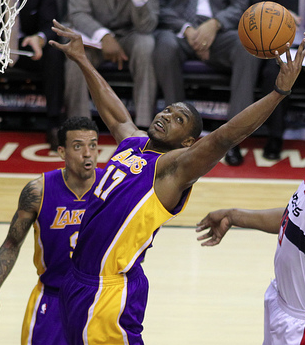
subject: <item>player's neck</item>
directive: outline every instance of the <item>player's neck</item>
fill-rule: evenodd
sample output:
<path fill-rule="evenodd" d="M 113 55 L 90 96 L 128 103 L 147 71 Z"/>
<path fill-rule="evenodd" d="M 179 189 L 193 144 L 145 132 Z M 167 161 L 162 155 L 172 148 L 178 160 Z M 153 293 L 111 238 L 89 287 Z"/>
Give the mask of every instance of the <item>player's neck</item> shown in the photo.
<path fill-rule="evenodd" d="M 147 144 L 145 150 L 149 150 L 154 151 L 161 153 L 166 153 L 172 150 L 172 148 L 168 147 L 162 142 L 157 140 L 151 139 Z"/>
<path fill-rule="evenodd" d="M 67 174 L 65 169 L 64 175 L 66 184 L 71 191 L 79 197 L 80 197 L 86 193 L 91 187 L 95 180 L 95 174 L 92 174 L 92 176 L 88 178 L 81 177 L 77 176 L 73 176 L 72 174 Z"/>

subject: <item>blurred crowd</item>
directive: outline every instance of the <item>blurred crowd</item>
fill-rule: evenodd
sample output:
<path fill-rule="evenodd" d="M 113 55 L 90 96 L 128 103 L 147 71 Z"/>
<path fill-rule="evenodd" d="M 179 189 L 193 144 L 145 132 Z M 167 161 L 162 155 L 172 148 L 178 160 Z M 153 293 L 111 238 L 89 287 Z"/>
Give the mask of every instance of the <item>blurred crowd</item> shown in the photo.
<path fill-rule="evenodd" d="M 30 0 L 21 10 L 19 16 L 18 40 L 19 48 L 33 51 L 32 58 L 20 55 L 9 68 L 17 68 L 41 71 L 45 89 L 48 123 L 46 137 L 52 151 L 57 149 L 57 129 L 65 119 L 74 116 L 91 117 L 89 95 L 83 74 L 73 61 L 66 59 L 62 53 L 49 46 L 47 41 L 59 39 L 51 29 L 53 18 L 89 37 L 92 45 L 86 45 L 86 53 L 93 65 L 97 67 L 105 61 L 111 61 L 120 70 L 127 66 L 133 79 L 133 99 L 135 107 L 135 124 L 142 129 L 146 130 L 155 114 L 157 90 L 161 90 L 166 105 L 186 100 L 182 69 L 183 63 L 188 60 L 200 60 L 217 70 L 231 73 L 230 96 L 227 120 L 231 118 L 253 102 L 255 89 L 259 77 L 263 94 L 269 93 L 274 87 L 274 83 L 279 69 L 275 59 L 263 60 L 250 55 L 241 44 L 237 30 L 240 17 L 247 8 L 258 1 L 242 0 L 104 0 L 102 6 L 100 0 Z M 272 160 L 279 160 L 283 144 L 284 120 L 288 105 L 288 98 L 276 108 L 266 124 L 268 132 L 263 152 L 264 158 Z M 276 1 L 291 11 L 300 32 L 304 32 L 302 17 L 301 0 Z M 228 165 L 237 166 L 243 164 L 243 158 L 238 146 L 228 151 L 225 158 Z M 297 34 L 295 44 L 299 43 Z"/>

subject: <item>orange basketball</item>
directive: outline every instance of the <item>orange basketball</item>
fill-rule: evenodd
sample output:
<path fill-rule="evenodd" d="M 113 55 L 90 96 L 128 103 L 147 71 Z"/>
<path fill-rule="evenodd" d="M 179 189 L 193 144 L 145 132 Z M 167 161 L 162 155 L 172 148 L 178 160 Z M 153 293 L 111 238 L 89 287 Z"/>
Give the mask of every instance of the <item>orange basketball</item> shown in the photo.
<path fill-rule="evenodd" d="M 238 31 L 239 37 L 245 49 L 251 54 L 259 58 L 267 59 L 274 58 L 276 49 L 280 55 L 285 52 L 285 47 L 287 42 L 292 43 L 294 39 L 296 31 L 295 21 L 289 11 L 284 7 L 277 3 L 268 1 L 263 1 L 249 7 L 243 14 L 239 22 Z"/>

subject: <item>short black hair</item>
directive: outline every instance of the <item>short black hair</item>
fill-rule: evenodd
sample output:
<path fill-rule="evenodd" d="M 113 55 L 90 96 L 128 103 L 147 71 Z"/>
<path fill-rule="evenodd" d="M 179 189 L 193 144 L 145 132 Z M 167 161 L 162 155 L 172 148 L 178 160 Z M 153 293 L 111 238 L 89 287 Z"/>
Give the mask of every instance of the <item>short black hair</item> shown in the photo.
<path fill-rule="evenodd" d="M 59 146 L 61 146 L 65 147 L 66 145 L 66 140 L 67 136 L 66 135 L 67 131 L 80 130 L 92 130 L 96 132 L 98 136 L 99 134 L 99 129 L 95 121 L 94 121 L 87 117 L 80 117 L 74 116 L 76 117 L 71 117 L 66 120 L 61 126 L 58 131 L 58 142 Z"/>
<path fill-rule="evenodd" d="M 196 139 L 199 137 L 203 129 L 203 123 L 202 118 L 199 112 L 198 111 L 191 103 L 187 102 L 183 102 L 190 111 L 192 113 L 194 121 L 193 127 L 191 131 L 190 135 Z"/>

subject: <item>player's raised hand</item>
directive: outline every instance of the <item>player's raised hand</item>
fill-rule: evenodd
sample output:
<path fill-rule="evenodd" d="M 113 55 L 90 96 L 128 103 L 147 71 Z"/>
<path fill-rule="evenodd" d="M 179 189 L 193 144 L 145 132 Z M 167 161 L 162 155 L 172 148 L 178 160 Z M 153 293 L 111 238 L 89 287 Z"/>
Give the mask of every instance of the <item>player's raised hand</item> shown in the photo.
<path fill-rule="evenodd" d="M 302 64 L 304 59 L 305 53 L 304 47 L 305 43 L 305 37 L 299 46 L 296 54 L 294 60 L 292 60 L 290 52 L 290 46 L 287 42 L 286 49 L 286 55 L 287 63 L 283 62 L 280 57 L 278 51 L 275 52 L 276 60 L 280 67 L 280 71 L 277 78 L 275 83 L 278 89 L 288 92 L 290 91 L 298 76 L 302 68 Z"/>
<path fill-rule="evenodd" d="M 72 60 L 77 62 L 82 58 L 86 56 L 82 39 L 81 35 L 75 32 L 69 28 L 61 24 L 54 19 L 53 20 L 53 25 L 52 29 L 58 36 L 66 38 L 68 42 L 64 44 L 51 40 L 49 42 L 50 45 L 64 52 L 68 58 Z"/>

